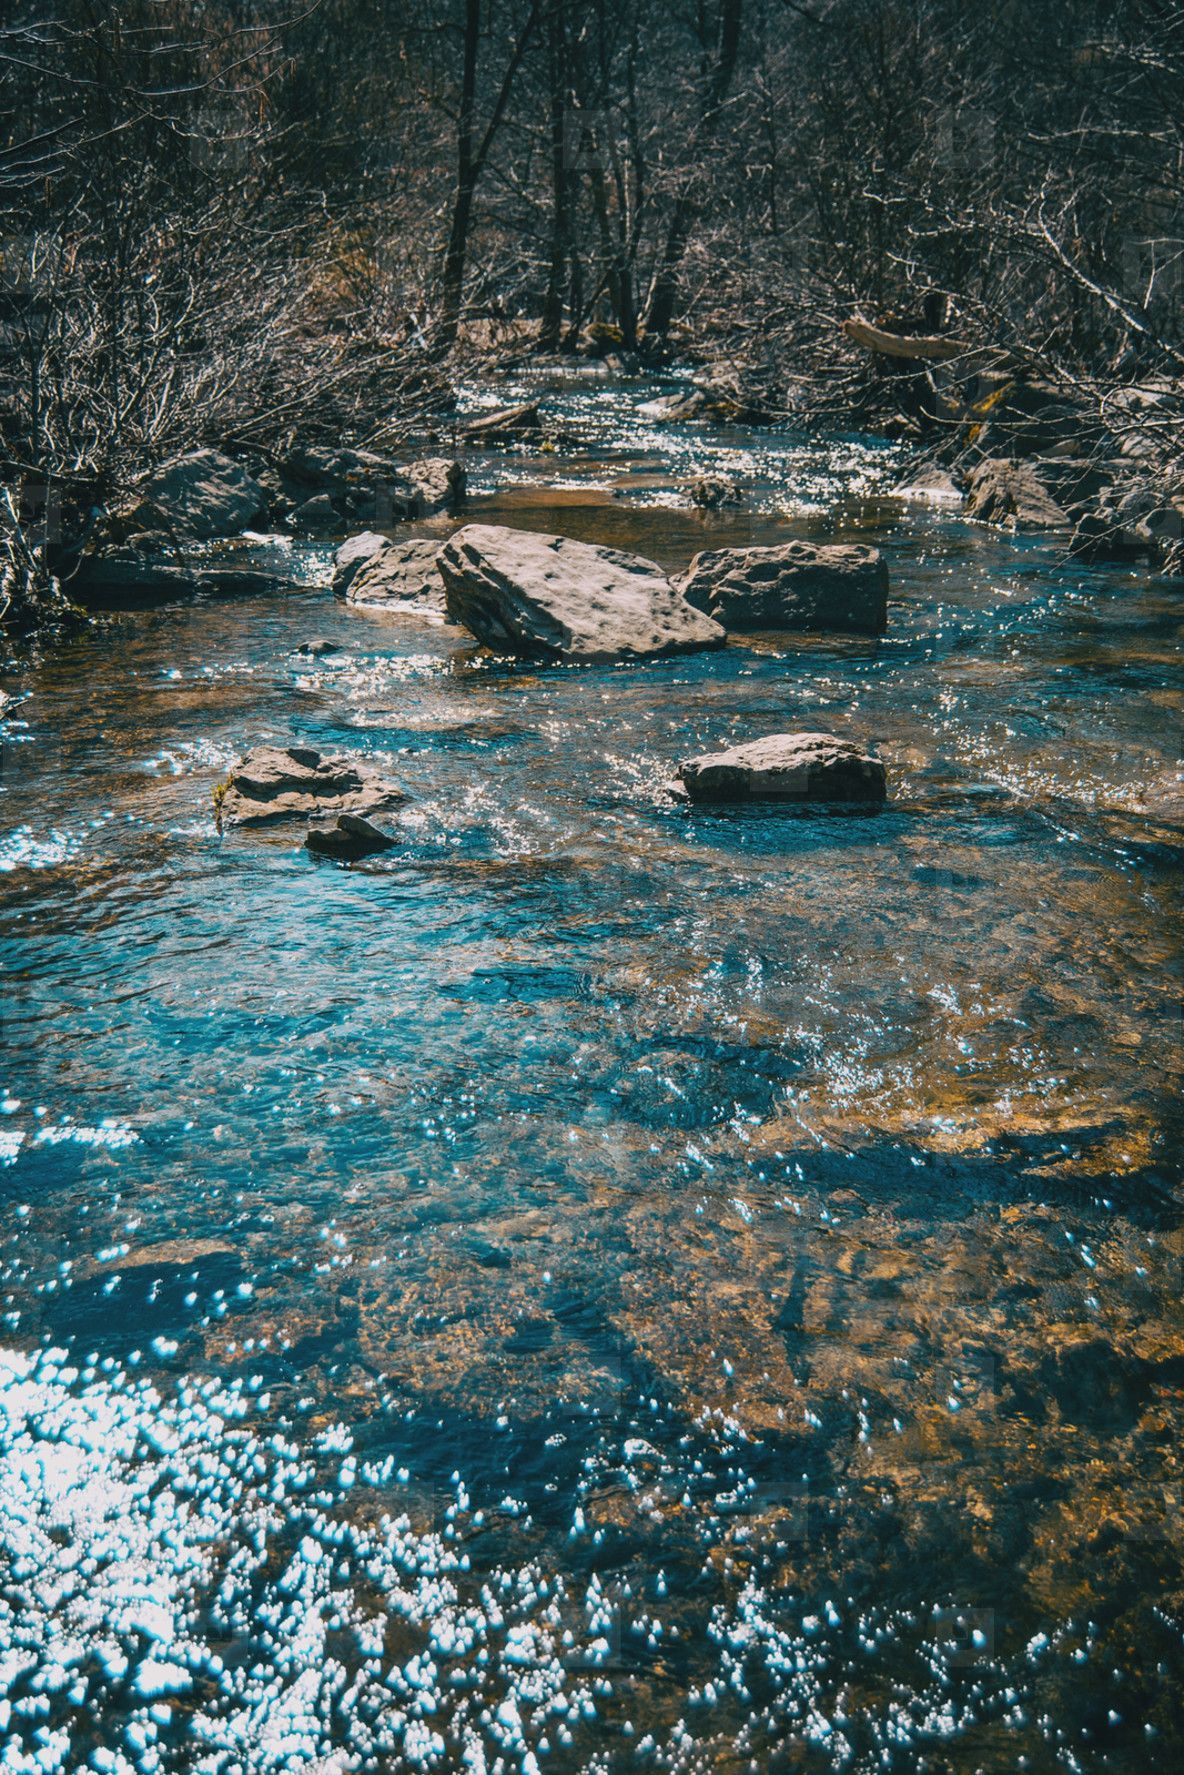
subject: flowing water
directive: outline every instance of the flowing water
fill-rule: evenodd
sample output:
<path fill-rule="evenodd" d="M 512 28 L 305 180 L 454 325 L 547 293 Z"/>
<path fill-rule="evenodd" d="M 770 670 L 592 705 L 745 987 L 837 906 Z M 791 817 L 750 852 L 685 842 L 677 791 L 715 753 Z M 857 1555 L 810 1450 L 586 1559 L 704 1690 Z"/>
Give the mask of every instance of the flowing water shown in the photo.
<path fill-rule="evenodd" d="M 608 541 L 682 567 L 697 547 L 823 534 L 877 542 L 893 574 L 889 634 L 879 641 L 758 636 L 699 657 L 620 668 L 529 667 L 487 657 L 447 625 L 334 605 L 324 547 L 260 545 L 293 575 L 285 595 L 118 613 L 5 684 L 27 694 L 6 726 L 0 787 L 0 914 L 5 961 L 0 1118 L 0 1764 L 5 1770 L 220 1771 L 1179 1770 L 1184 1757 L 1180 1710 L 1184 1236 L 1180 1220 L 1181 586 L 1134 572 L 1065 566 L 1046 542 L 1008 539 L 877 495 L 891 453 L 861 441 L 665 430 L 637 421 L 638 389 L 589 378 L 545 391 L 579 448 L 474 460 L 472 516 Z M 210 795 L 236 756 L 267 740 L 376 759 L 413 795 L 395 851 L 350 869 L 310 859 L 292 832 L 216 834 Z M 873 741 L 888 764 L 891 802 L 879 816 L 681 809 L 663 794 L 674 763 L 693 752 L 802 724 Z M 678 496 L 677 476 L 703 461 L 740 473 L 754 489 L 746 511 L 704 517 Z M 341 649 L 312 660 L 293 650 L 316 635 Z"/>

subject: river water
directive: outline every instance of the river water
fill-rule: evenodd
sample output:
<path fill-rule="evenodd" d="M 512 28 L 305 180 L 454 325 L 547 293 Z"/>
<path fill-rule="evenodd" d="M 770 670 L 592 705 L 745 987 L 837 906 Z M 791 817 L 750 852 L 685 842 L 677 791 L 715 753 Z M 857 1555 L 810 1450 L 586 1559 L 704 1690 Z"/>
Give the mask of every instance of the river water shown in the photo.
<path fill-rule="evenodd" d="M 447 625 L 334 605 L 323 546 L 258 545 L 293 577 L 285 595 L 118 613 L 3 682 L 25 696 L 5 728 L 0 795 L 0 918 L 5 967 L 0 1093 L 0 1742 L 5 1770 L 346 1771 L 1179 1770 L 1184 1363 L 1179 879 L 1184 851 L 1180 586 L 1135 571 L 1065 566 L 1053 548 L 885 498 L 893 454 L 862 440 L 662 429 L 635 415 L 648 390 L 590 377 L 543 390 L 576 447 L 473 459 L 470 516 L 612 542 L 681 568 L 698 547 L 808 535 L 876 542 L 892 572 L 889 633 L 879 641 L 759 636 L 700 657 L 619 668 L 530 667 L 488 658 Z M 291 832 L 217 835 L 210 796 L 233 760 L 263 740 L 370 756 L 412 794 L 397 850 L 349 869 L 308 858 Z M 872 741 L 888 765 L 891 803 L 877 816 L 679 809 L 662 792 L 676 761 L 707 748 L 802 724 Z M 744 511 L 699 515 L 680 496 L 679 476 L 706 462 L 748 481 Z M 340 647 L 314 660 L 293 651 L 314 636 Z"/>

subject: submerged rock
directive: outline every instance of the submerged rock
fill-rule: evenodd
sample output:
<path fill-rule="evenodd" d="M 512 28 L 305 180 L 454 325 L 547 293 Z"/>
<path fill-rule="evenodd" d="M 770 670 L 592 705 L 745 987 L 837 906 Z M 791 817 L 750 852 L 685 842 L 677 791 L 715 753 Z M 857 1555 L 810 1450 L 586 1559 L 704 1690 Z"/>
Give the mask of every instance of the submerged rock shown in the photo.
<path fill-rule="evenodd" d="M 775 735 L 681 763 L 677 775 L 687 795 L 695 802 L 724 803 L 769 800 L 821 803 L 830 802 L 880 804 L 886 797 L 886 778 L 883 764 L 852 741 L 822 733 L 792 733 Z"/>
<path fill-rule="evenodd" d="M 582 661 L 636 659 L 688 652 L 723 645 L 725 633 L 713 620 L 688 604 L 657 564 L 638 556 L 557 536 L 519 531 L 500 526 L 472 525 L 457 531 L 440 552 L 439 567 L 445 584 L 447 615 L 467 627 L 481 642 L 500 651 Z"/>
<path fill-rule="evenodd" d="M 328 827 L 311 827 L 306 835 L 304 847 L 314 854 L 344 861 L 356 860 L 392 848 L 398 840 L 365 817 L 356 813 L 342 812 Z"/>
<path fill-rule="evenodd" d="M 703 474 L 696 477 L 690 483 L 689 492 L 692 503 L 702 509 L 713 510 L 726 506 L 741 506 L 744 502 L 744 496 L 738 484 L 724 475 Z"/>
<path fill-rule="evenodd" d="M 380 546 L 355 557 L 344 574 L 346 585 L 345 598 L 351 604 L 444 612 L 445 598 L 444 583 L 439 570 L 440 542 L 429 539 L 415 539 L 393 542 L 380 539 Z M 334 590 L 338 582 L 335 573 Z"/>
<path fill-rule="evenodd" d="M 1035 464 L 988 458 L 975 465 L 968 478 L 967 516 L 983 521 L 1023 529 L 1055 529 L 1068 528 L 1069 515 L 1045 484 Z"/>
<path fill-rule="evenodd" d="M 818 545 L 796 540 L 785 545 L 705 551 L 695 556 L 679 586 L 689 602 L 734 632 L 813 629 L 882 633 L 886 625 L 888 570 L 878 550 L 860 545 Z"/>
<path fill-rule="evenodd" d="M 317 638 L 300 643 L 294 650 L 299 655 L 316 658 L 340 652 L 340 645 L 326 638 Z"/>
<path fill-rule="evenodd" d="M 268 501 L 264 488 L 238 463 L 213 449 L 199 449 L 177 458 L 162 467 L 142 487 L 134 515 L 138 528 L 146 530 L 161 526 L 172 534 L 199 541 L 237 534 L 265 514 Z"/>
<path fill-rule="evenodd" d="M 367 764 L 344 758 L 324 758 L 312 748 L 263 746 L 252 751 L 231 772 L 227 781 L 214 795 L 219 826 L 258 825 L 275 821 L 344 813 L 370 815 L 400 807 L 409 797 Z"/>

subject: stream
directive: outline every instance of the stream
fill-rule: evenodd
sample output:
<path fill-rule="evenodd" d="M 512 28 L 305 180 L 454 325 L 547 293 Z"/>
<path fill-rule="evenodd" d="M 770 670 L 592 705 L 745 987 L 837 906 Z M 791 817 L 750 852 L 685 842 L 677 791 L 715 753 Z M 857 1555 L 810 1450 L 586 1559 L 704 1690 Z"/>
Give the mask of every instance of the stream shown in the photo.
<path fill-rule="evenodd" d="M 535 666 L 490 657 L 446 624 L 333 601 L 330 545 L 260 540 L 250 552 L 290 576 L 285 594 L 117 611 L 10 678 L 0 786 L 0 1767 L 9 1772 L 542 1771 L 1178 1771 L 1184 1764 L 1184 1273 L 1180 887 L 1184 849 L 1182 588 L 1139 570 L 1066 564 L 1046 539 L 1006 536 L 886 494 L 899 458 L 874 440 L 658 426 L 636 413 L 661 387 L 595 375 L 462 391 L 469 410 L 539 394 L 575 445 L 470 456 L 467 509 L 399 532 L 445 536 L 458 520 L 506 523 L 629 548 L 680 570 L 697 549 L 807 537 L 875 543 L 892 575 L 886 637 L 741 636 L 721 652 L 622 667 Z M 211 794 L 236 758 L 263 741 L 365 755 L 410 792 L 397 849 L 350 868 L 310 858 L 291 829 L 216 833 Z M 803 725 L 873 743 L 888 767 L 889 805 L 877 814 L 679 807 L 663 791 L 680 758 Z M 680 489 L 698 466 L 743 479 L 746 507 L 701 514 Z"/>

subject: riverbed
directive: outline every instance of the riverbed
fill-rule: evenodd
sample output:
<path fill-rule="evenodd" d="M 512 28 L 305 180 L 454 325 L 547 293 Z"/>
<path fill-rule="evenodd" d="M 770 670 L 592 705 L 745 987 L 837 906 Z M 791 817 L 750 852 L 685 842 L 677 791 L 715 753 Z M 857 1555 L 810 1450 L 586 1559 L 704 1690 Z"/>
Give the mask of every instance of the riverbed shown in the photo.
<path fill-rule="evenodd" d="M 493 658 L 445 623 L 334 603 L 328 546 L 260 540 L 253 552 L 289 577 L 279 596 L 181 601 L 108 616 L 15 676 L 0 777 L 0 929 L 5 961 L 0 1117 L 0 1558 L 0 1733 L 7 1769 L 232 1771 L 1173 1770 L 1181 1766 L 1184 1233 L 1181 1224 L 1182 587 L 1139 570 L 1066 564 L 1050 541 L 1001 535 L 887 494 L 898 459 L 873 440 L 660 427 L 637 419 L 638 388 L 591 376 L 542 390 L 571 445 L 471 458 L 469 518 L 565 532 L 684 567 L 698 548 L 808 536 L 876 543 L 890 565 L 889 631 L 882 639 L 746 636 L 721 652 L 630 667 L 542 667 Z M 410 793 L 395 850 L 348 869 L 309 857 L 292 831 L 217 834 L 211 796 L 236 758 L 266 740 L 367 756 Z M 887 764 L 890 802 L 877 814 L 679 807 L 664 788 L 681 757 L 797 726 L 870 742 Z M 745 507 L 701 514 L 686 501 L 684 475 L 705 465 L 746 483 Z"/>

